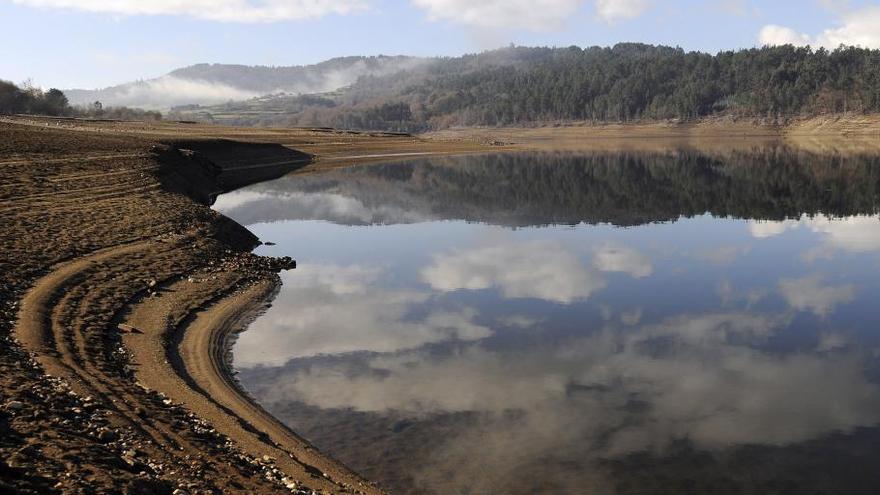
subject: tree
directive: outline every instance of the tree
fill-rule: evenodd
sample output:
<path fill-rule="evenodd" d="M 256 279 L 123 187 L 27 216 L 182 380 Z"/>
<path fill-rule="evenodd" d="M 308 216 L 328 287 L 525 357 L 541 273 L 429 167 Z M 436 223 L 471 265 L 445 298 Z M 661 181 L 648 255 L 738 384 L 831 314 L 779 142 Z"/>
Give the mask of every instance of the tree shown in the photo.
<path fill-rule="evenodd" d="M 58 89 L 52 88 L 44 94 L 46 113 L 49 115 L 53 115 L 55 116 L 62 115 L 68 112 L 70 107 L 68 99 L 64 93 Z"/>

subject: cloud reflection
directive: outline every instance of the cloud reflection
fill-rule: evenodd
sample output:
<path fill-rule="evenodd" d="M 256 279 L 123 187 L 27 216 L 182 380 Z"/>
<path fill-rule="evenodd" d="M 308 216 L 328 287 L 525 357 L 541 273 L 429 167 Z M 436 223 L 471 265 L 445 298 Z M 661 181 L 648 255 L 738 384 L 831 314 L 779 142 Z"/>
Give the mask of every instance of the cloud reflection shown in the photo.
<path fill-rule="evenodd" d="M 880 397 L 876 386 L 865 380 L 858 355 L 800 353 L 780 355 L 760 350 L 760 345 L 788 322 L 786 316 L 739 313 L 681 315 L 625 331 L 611 326 L 595 335 L 531 349 L 497 351 L 476 343 L 444 354 L 419 350 L 367 357 L 355 364 L 352 360 L 313 363 L 284 377 L 273 389 L 280 395 L 272 399 L 295 399 L 323 408 L 351 408 L 358 411 L 383 412 L 392 410 L 417 416 L 425 414 L 476 411 L 502 414 L 513 409 L 542 415 L 541 421 L 550 427 L 567 414 L 595 438 L 610 434 L 600 451 L 604 456 L 661 447 L 673 439 L 688 438 L 706 449 L 741 443 L 782 444 L 805 440 L 825 431 L 845 430 L 880 420 Z M 631 409 L 633 401 L 644 403 L 645 407 Z"/>
<path fill-rule="evenodd" d="M 454 310 L 436 310 L 417 320 L 407 317 L 412 305 L 426 302 L 430 294 L 413 290 L 386 289 L 372 283 L 383 273 L 380 269 L 357 266 L 321 265 L 307 265 L 281 275 L 285 290 L 281 292 L 267 314 L 254 322 L 248 331 L 241 334 L 235 345 L 234 358 L 236 367 L 250 367 L 258 365 L 281 365 L 293 358 L 323 354 L 335 354 L 358 351 L 392 352 L 447 340 L 477 340 L 491 336 L 491 329 L 473 322 L 477 312 L 470 308 Z"/>
<path fill-rule="evenodd" d="M 593 261 L 595 266 L 602 271 L 607 272 L 623 272 L 635 278 L 643 278 L 653 274 L 653 268 L 649 259 L 637 251 L 627 247 L 610 244 L 607 244 L 597 251 Z"/>
<path fill-rule="evenodd" d="M 506 298 L 537 298 L 564 304 L 587 298 L 606 284 L 600 273 L 584 265 L 577 256 L 558 243 L 544 240 L 514 243 L 509 243 L 456 250 L 450 253 L 435 255 L 432 264 L 422 270 L 422 279 L 436 290 L 451 291 L 460 289 L 477 290 L 498 287 Z"/>
<path fill-rule="evenodd" d="M 789 230 L 804 228 L 820 235 L 824 240 L 826 249 L 835 249 L 853 253 L 860 253 L 880 251 L 880 216 L 874 215 L 860 215 L 843 218 L 835 218 L 824 215 L 819 215 L 812 217 L 804 215 L 798 220 L 772 221 L 749 221 L 749 233 L 756 238 L 767 238 L 779 235 Z"/>
<path fill-rule="evenodd" d="M 838 286 L 822 285 L 822 276 L 816 274 L 805 277 L 782 279 L 779 283 L 780 291 L 785 299 L 792 308 L 803 311 L 808 310 L 821 317 L 825 317 L 832 313 L 837 305 L 851 302 L 855 299 L 856 293 L 855 285 L 849 284 Z"/>
<path fill-rule="evenodd" d="M 562 470 L 576 462 L 578 484 L 599 475 L 588 467 L 598 461 L 641 451 L 661 451 L 677 440 L 687 440 L 700 449 L 719 449 L 743 444 L 786 445 L 834 432 L 845 432 L 880 421 L 880 389 L 865 378 L 862 354 L 844 350 L 837 342 L 820 346 L 837 352 L 795 352 L 782 355 L 760 349 L 763 343 L 790 323 L 785 315 L 730 312 L 682 315 L 628 329 L 609 326 L 594 335 L 527 348 L 495 350 L 482 343 L 465 344 L 442 352 L 415 349 L 391 354 L 362 356 L 356 359 L 307 361 L 305 366 L 293 365 L 263 387 L 262 401 L 270 403 L 293 400 L 326 409 L 401 415 L 427 421 L 436 414 L 477 413 L 476 420 L 467 422 L 439 437 L 414 469 L 416 478 L 428 486 L 445 486 L 452 490 L 492 491 L 511 479 L 529 482 L 521 473 L 539 470 Z M 550 458 L 558 461 L 547 465 L 540 460 Z"/>
<path fill-rule="evenodd" d="M 220 195 L 213 208 L 245 224 L 283 220 L 319 220 L 348 225 L 397 224 L 404 224 L 428 221 L 436 218 L 428 214 L 421 213 L 413 209 L 391 204 L 368 204 L 360 199 L 332 192 L 262 191 L 258 189 L 247 189 Z"/>

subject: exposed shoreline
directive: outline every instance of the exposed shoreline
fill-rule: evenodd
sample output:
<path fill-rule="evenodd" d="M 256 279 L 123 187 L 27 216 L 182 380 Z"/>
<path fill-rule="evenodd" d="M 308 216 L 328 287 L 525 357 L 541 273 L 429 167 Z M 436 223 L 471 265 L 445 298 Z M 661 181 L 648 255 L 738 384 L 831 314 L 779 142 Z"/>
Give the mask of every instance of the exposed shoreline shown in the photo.
<path fill-rule="evenodd" d="M 227 359 L 231 340 L 268 303 L 280 283 L 277 272 L 288 267 L 288 261 L 255 256 L 249 252 L 259 242 L 249 231 L 205 206 L 219 193 L 296 170 L 302 172 L 430 155 L 548 149 L 553 132 L 572 149 L 644 146 L 645 139 L 627 140 L 617 131 L 586 140 L 584 131 L 498 129 L 460 130 L 426 139 L 411 136 L 312 129 L 245 129 L 169 123 L 153 124 L 77 121 L 18 117 L 0 123 L 0 162 L 3 250 L 0 267 L 12 275 L 0 288 L 3 318 L 0 330 L 5 346 L 0 356 L 0 434 L 0 487 L 35 493 L 59 493 L 87 486 L 100 490 L 153 486 L 162 491 L 270 493 L 309 489 L 330 493 L 381 493 L 380 489 L 318 451 L 252 401 L 233 379 Z M 669 148 L 681 145 L 682 131 L 667 135 Z M 741 135 L 727 147 L 742 146 Z"/>
<path fill-rule="evenodd" d="M 135 123 L 75 123 L 45 119 L 26 119 L 21 123 L 0 123 L 5 148 L 1 150 L 4 268 L 14 283 L 3 287 L 5 349 L 0 356 L 0 430 L 3 434 L 0 488 L 26 493 L 60 493 L 80 489 L 171 492 L 177 488 L 192 493 L 285 493 L 315 490 L 325 493 L 382 493 L 379 489 L 316 449 L 254 403 L 235 383 L 226 360 L 230 338 L 263 308 L 280 283 L 276 272 L 288 267 L 290 261 L 256 256 L 249 252 L 259 242 L 249 231 L 205 206 L 217 193 L 283 174 L 311 163 L 316 150 L 349 163 L 424 153 L 478 151 L 479 145 L 434 142 L 408 137 L 298 130 L 279 135 L 252 133 L 233 142 L 202 131 L 183 136 L 191 127 L 169 124 L 145 128 Z M 365 158 L 344 159 L 347 153 Z"/>

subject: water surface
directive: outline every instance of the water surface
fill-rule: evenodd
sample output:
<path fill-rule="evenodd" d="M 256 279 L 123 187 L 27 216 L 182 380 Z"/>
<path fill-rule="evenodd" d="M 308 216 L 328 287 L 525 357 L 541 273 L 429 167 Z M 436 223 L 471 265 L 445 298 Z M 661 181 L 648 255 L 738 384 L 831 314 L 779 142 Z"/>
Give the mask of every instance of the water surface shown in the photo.
<path fill-rule="evenodd" d="M 721 154 L 695 152 L 495 155 L 428 159 L 283 178 L 220 196 L 216 207 L 274 245 L 258 248 L 258 254 L 295 256 L 300 267 L 282 275 L 284 285 L 272 308 L 240 336 L 233 353 L 241 383 L 272 413 L 327 452 L 395 493 L 876 493 L 880 488 L 880 328 L 880 223 L 877 216 L 880 158 L 861 155 L 818 155 L 776 146 Z"/>

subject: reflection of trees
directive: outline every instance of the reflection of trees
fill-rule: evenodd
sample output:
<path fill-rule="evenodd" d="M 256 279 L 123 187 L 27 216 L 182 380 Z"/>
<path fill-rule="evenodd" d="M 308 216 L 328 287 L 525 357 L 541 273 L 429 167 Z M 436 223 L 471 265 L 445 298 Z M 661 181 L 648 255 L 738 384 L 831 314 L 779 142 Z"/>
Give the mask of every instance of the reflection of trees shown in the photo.
<path fill-rule="evenodd" d="M 619 225 L 631 225 L 710 213 L 719 216 L 776 220 L 821 212 L 835 217 L 876 212 L 880 177 L 880 158 L 866 155 L 849 157 L 792 152 L 785 148 L 769 148 L 756 151 L 742 151 L 720 156 L 688 151 L 674 153 L 514 154 L 419 160 L 403 164 L 376 165 L 305 177 L 293 177 L 258 187 L 263 192 L 332 192 L 355 198 L 367 207 L 392 206 L 433 217 L 487 222 L 513 226 L 607 222 Z M 299 218 L 296 211 L 284 211 L 285 218 Z"/>

